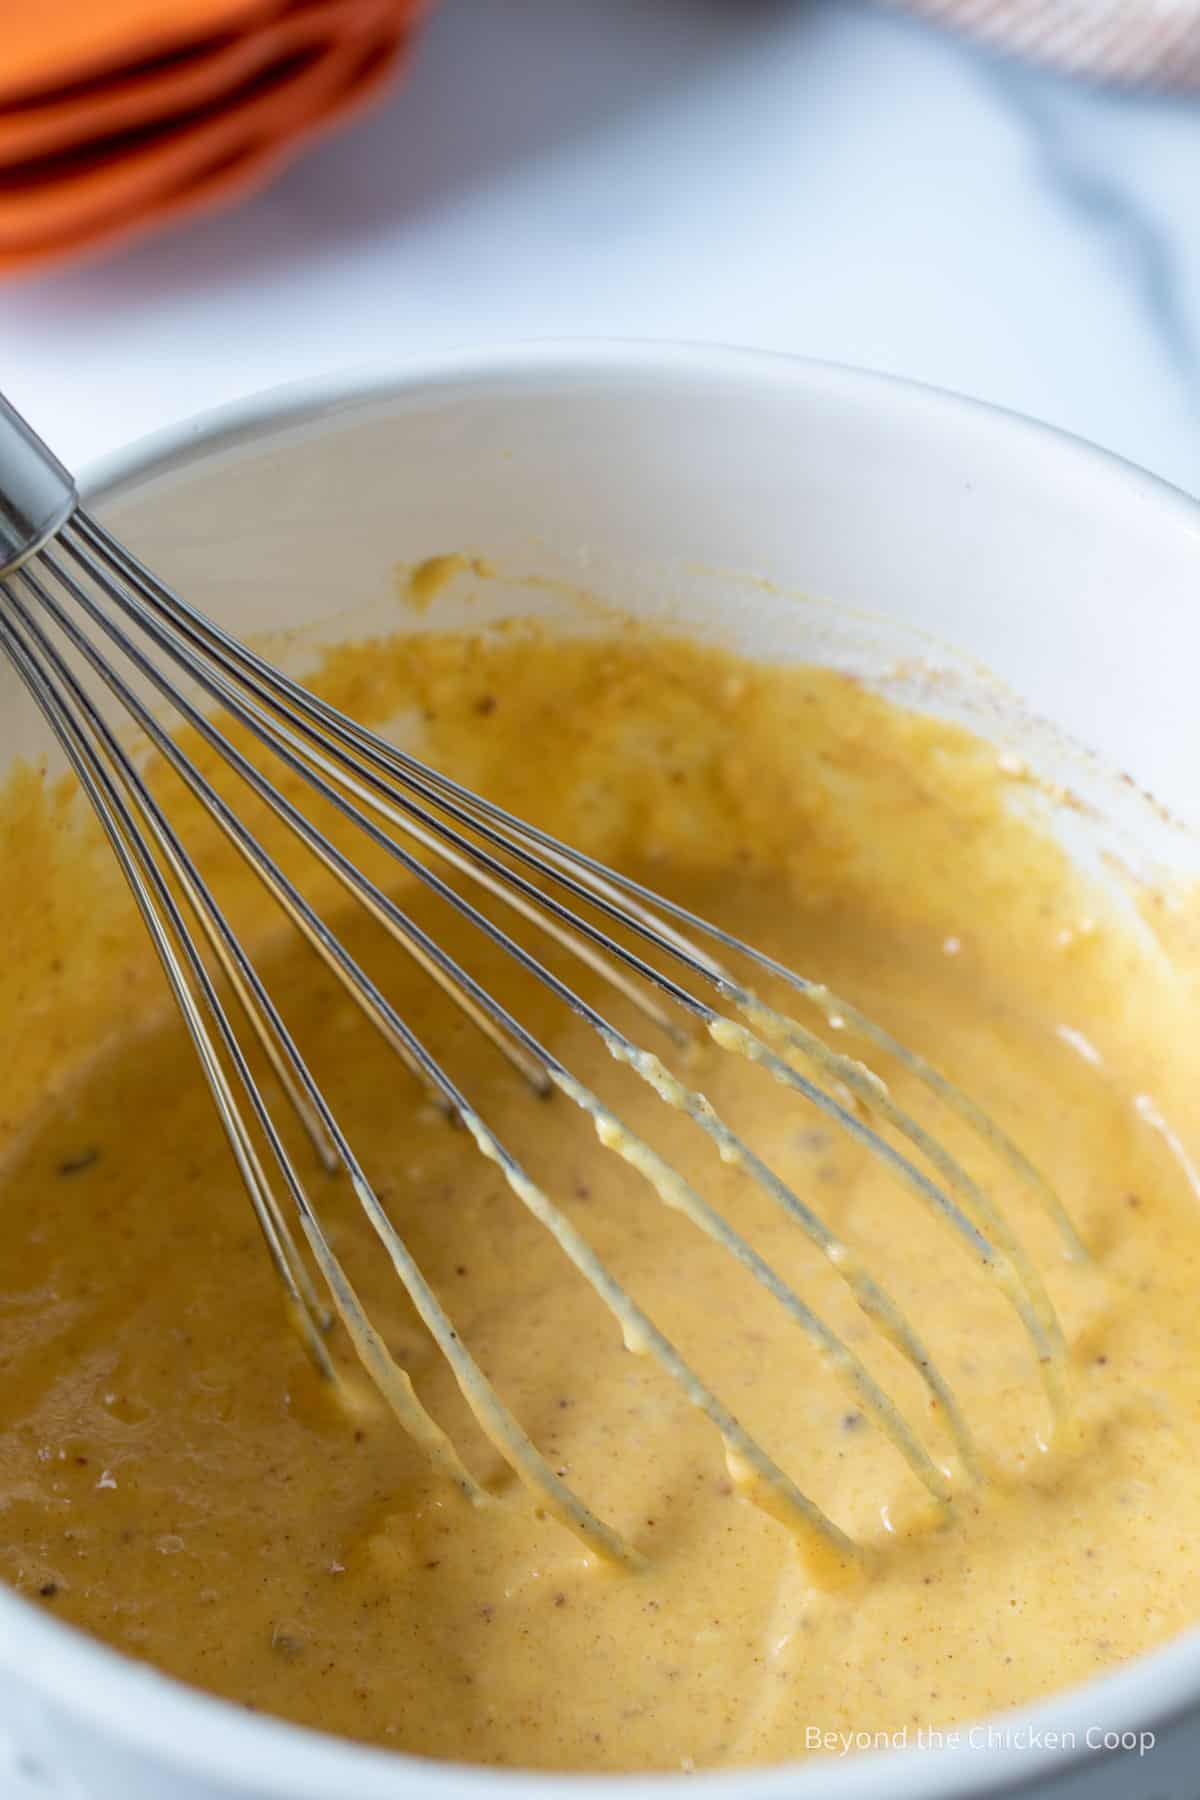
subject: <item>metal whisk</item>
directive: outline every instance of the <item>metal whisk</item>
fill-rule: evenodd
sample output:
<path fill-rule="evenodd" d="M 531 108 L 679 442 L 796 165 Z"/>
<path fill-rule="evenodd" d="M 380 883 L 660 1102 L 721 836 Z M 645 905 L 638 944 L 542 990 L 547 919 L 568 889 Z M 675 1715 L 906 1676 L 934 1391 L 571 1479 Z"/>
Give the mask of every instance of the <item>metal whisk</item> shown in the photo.
<path fill-rule="evenodd" d="M 325 1167 L 343 1172 L 485 1433 L 542 1504 L 600 1555 L 632 1564 L 638 1554 L 555 1473 L 476 1364 L 387 1214 L 250 958 L 137 763 L 80 678 L 87 667 L 177 774 L 383 1037 L 471 1137 L 614 1315 L 629 1348 L 650 1355 L 721 1433 L 730 1469 L 749 1497 L 786 1524 L 825 1565 L 854 1563 L 861 1550 L 781 1469 L 618 1283 L 568 1218 L 528 1173 L 121 671 L 128 666 L 184 720 L 542 1092 L 557 1090 L 590 1119 L 601 1142 L 737 1260 L 794 1321 L 939 1503 L 951 1500 L 951 1480 L 861 1360 L 701 1194 L 615 1114 L 346 855 L 231 740 L 218 721 L 231 720 L 302 783 L 590 1025 L 615 1059 L 693 1121 L 726 1162 L 740 1167 L 830 1262 L 865 1315 L 917 1372 L 949 1428 L 965 1471 L 978 1474 L 979 1456 L 963 1410 L 908 1319 L 845 1241 L 696 1094 L 437 872 L 440 863 L 542 931 L 638 1006 L 650 1024 L 679 1038 L 679 1016 L 726 1051 L 749 1060 L 860 1143 L 954 1233 L 1009 1300 L 1027 1332 L 1054 1415 L 1063 1408 L 1063 1335 L 1038 1273 L 989 1195 L 866 1067 L 756 996 L 717 956 L 758 968 L 907 1069 L 1020 1176 L 1054 1220 L 1069 1255 L 1084 1253 L 1055 1192 L 996 1123 L 932 1067 L 834 994 L 715 926 L 523 822 L 356 724 L 264 661 L 173 592 L 81 508 L 71 476 L 0 396 L 0 643 L 53 731 L 119 860 L 182 1013 L 291 1309 L 317 1366 L 334 1374 L 323 1335 L 330 1318 L 299 1250 L 293 1216 L 361 1360 L 399 1419 L 434 1461 L 473 1501 L 487 1498 L 374 1329 L 332 1249 L 239 1035 L 251 1031 Z M 236 1010 L 222 1001 L 202 945 L 236 997 Z"/>

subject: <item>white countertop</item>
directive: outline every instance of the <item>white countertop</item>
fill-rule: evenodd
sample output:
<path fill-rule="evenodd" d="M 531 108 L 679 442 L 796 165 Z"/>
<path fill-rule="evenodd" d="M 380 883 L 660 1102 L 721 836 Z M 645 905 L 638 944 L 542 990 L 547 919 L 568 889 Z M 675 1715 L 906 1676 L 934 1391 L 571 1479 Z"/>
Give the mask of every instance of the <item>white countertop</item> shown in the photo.
<path fill-rule="evenodd" d="M 94 265 L 0 291 L 1 382 L 67 458 L 78 462 L 160 424 L 259 386 L 366 361 L 515 337 L 580 334 L 721 339 L 870 365 L 985 397 L 1064 425 L 1200 493 L 1200 97 L 1193 103 L 1102 93 L 1017 67 L 894 14 L 829 0 L 445 0 L 424 38 L 412 79 L 371 118 L 316 150 L 250 204 Z"/>

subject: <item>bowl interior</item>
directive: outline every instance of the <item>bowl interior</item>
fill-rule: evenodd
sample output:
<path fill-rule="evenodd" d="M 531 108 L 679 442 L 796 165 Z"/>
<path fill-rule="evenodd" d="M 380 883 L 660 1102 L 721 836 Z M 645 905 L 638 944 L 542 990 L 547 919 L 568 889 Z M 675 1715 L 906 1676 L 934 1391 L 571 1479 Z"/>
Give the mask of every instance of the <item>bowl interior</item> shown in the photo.
<path fill-rule="evenodd" d="M 604 632 L 617 612 L 659 621 L 765 658 L 833 663 L 919 706 L 971 724 L 1050 783 L 1055 822 L 1074 854 L 1115 882 L 1200 877 L 1199 719 L 1193 674 L 1200 661 L 1200 510 L 1112 460 L 1015 419 L 887 381 L 767 359 L 657 350 L 547 353 L 253 405 L 102 473 L 94 497 L 103 518 L 188 599 L 301 674 L 324 642 L 396 630 L 425 630 L 536 615 L 562 630 Z M 121 1739 L 123 1793 L 138 1794 L 144 1757 L 192 1772 L 180 1794 L 320 1794 L 396 1792 L 397 1760 L 328 1745 L 317 1754 L 308 1735 L 246 1718 L 126 1666 L 0 1593 L 0 1660 L 25 1669 L 26 1713 L 50 1731 L 114 1694 L 110 1727 L 94 1715 L 79 1742 Z M 1006 1772 L 983 1753 L 964 1764 L 913 1756 L 881 1778 L 866 1763 L 792 1772 L 785 1791 L 797 1795 L 983 1792 Z M 1200 1686 L 1200 1652 L 1189 1650 L 1154 1687 L 1138 1668 L 1107 1683 L 1113 1717 L 1138 1718 Z M 0 761 L 49 746 L 37 716 L 7 669 L 0 671 Z M 472 1792 L 497 1779 L 408 1765 L 405 1791 Z M 414 565 L 458 555 L 433 606 L 417 611 L 408 587 Z M 779 1777 L 736 1778 L 737 1792 L 774 1791 Z M 214 1772 L 206 1720 L 224 1744 Z"/>

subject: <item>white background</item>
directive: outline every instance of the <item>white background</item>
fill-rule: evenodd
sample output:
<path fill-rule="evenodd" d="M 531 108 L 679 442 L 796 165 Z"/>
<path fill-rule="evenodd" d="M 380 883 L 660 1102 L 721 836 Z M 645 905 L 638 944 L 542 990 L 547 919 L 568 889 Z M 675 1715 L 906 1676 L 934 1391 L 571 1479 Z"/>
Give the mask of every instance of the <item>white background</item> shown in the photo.
<path fill-rule="evenodd" d="M 406 83 L 369 119 L 323 145 L 252 202 L 105 261 L 0 291 L 0 384 L 77 463 L 153 427 L 257 387 L 346 365 L 523 336 L 592 334 L 706 338 L 765 346 L 880 367 L 993 399 L 1092 437 L 1195 491 L 1200 489 L 1200 104 L 1099 93 L 1006 63 L 892 13 L 814 0 L 446 0 L 428 29 Z"/>

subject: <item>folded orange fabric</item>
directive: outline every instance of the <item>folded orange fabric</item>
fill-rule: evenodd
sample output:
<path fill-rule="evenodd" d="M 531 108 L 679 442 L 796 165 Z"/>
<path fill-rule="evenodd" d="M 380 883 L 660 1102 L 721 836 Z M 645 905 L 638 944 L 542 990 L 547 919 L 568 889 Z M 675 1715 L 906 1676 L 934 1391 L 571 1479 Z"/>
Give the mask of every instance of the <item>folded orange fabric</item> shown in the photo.
<path fill-rule="evenodd" d="M 224 34 L 177 56 L 136 64 L 115 78 L 32 94 L 0 106 L 0 168 L 117 135 L 124 130 L 148 126 L 212 103 L 224 101 L 284 60 L 329 43 L 344 31 L 394 26 L 397 12 L 396 0 L 304 0 L 252 30 Z"/>
<path fill-rule="evenodd" d="M 398 68 L 423 8 L 422 0 L 52 0 L 40 38 L 28 13 L 0 59 L 0 274 L 16 272 L 131 237 L 173 217 L 217 204 L 265 181 L 303 144 L 363 103 Z"/>
<path fill-rule="evenodd" d="M 5 19 L 3 61 L 0 65 L 0 101 L 63 87 L 130 68 L 133 63 L 166 56 L 199 45 L 229 31 L 254 29 L 288 12 L 288 0 L 43 0 L 43 4 L 22 8 Z"/>

